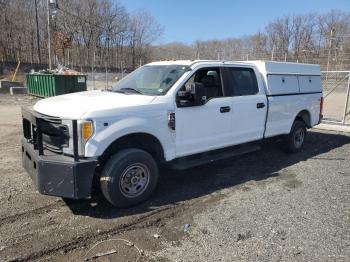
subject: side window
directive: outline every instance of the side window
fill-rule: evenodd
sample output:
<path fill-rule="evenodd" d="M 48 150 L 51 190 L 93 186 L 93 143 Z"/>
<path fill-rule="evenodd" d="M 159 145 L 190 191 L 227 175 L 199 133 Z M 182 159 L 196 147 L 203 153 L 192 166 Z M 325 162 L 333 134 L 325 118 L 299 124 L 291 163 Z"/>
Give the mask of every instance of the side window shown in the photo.
<path fill-rule="evenodd" d="M 182 90 L 190 90 L 191 86 L 191 84 L 195 82 L 203 84 L 203 85 L 205 89 L 207 99 L 209 99 L 215 97 L 221 97 L 223 96 L 221 80 L 220 72 L 220 68 L 204 68 L 196 71 L 192 77 L 186 82 L 184 88 L 183 86 Z"/>
<path fill-rule="evenodd" d="M 230 89 L 233 89 L 233 92 L 234 96 L 241 96 L 254 95 L 258 93 L 259 91 L 256 77 L 253 69 L 249 68 L 229 67 L 227 68 L 228 72 L 230 87 Z"/>

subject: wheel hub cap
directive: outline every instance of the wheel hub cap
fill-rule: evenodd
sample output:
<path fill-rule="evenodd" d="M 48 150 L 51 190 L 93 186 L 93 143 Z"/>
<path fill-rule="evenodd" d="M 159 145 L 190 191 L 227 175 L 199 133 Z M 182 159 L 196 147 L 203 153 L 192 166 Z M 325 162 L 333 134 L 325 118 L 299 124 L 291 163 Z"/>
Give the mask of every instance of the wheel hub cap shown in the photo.
<path fill-rule="evenodd" d="M 120 190 L 125 197 L 132 198 L 136 197 L 142 194 L 146 189 L 149 183 L 150 175 L 148 168 L 144 165 L 140 163 L 136 163 L 138 164 L 133 164 L 127 167 L 124 171 L 121 176 L 120 182 L 119 184 Z"/>
<path fill-rule="evenodd" d="M 294 143 L 297 148 L 300 148 L 302 145 L 304 141 L 305 133 L 304 135 L 304 130 L 300 128 L 301 129 L 298 129 L 295 133 L 294 139 Z"/>

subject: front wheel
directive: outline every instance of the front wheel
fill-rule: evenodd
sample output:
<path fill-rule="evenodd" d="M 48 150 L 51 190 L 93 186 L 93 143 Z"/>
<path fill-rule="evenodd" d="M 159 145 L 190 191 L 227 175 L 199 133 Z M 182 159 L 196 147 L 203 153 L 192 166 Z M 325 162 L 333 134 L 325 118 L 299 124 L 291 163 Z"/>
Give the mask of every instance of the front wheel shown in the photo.
<path fill-rule="evenodd" d="M 122 150 L 111 157 L 107 162 L 102 172 L 100 180 L 101 191 L 107 200 L 113 205 L 117 207 L 130 207 L 146 200 L 152 193 L 157 185 L 158 177 L 158 168 L 156 162 L 150 154 L 142 150 L 134 148 Z"/>
<path fill-rule="evenodd" d="M 293 124 L 291 131 L 285 138 L 283 142 L 283 145 L 286 152 L 291 153 L 299 152 L 302 148 L 303 147 L 306 136 L 306 126 L 304 122 L 302 121 L 296 120 Z"/>

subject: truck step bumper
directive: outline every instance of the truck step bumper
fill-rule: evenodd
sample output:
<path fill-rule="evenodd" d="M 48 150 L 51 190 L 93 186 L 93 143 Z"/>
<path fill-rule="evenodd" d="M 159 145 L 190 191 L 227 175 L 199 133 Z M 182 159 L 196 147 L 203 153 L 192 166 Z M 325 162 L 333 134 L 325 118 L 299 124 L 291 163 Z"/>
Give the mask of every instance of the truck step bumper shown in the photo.
<path fill-rule="evenodd" d="M 41 194 L 74 199 L 91 198 L 91 188 L 97 161 L 96 159 L 80 159 L 78 162 L 69 157 L 59 155 L 49 156 L 40 156 L 37 150 L 34 150 L 33 145 L 27 142 L 26 139 L 22 139 L 22 165 L 34 182 L 38 190 Z"/>

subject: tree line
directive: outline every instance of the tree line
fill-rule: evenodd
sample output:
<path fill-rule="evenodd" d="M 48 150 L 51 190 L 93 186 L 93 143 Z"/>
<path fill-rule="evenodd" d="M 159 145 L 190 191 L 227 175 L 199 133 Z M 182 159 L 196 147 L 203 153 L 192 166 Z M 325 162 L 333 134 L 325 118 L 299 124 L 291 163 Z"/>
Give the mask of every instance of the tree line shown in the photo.
<path fill-rule="evenodd" d="M 334 10 L 324 14 L 318 14 L 312 13 L 301 15 L 293 15 L 277 18 L 269 23 L 264 30 L 248 36 L 237 38 L 230 38 L 222 40 L 196 41 L 193 45 L 188 45 L 181 43 L 173 43 L 154 47 L 153 58 L 157 60 L 165 58 L 188 59 L 188 58 L 197 59 L 238 60 L 270 60 L 296 62 L 313 63 L 320 64 L 323 70 L 350 70 L 350 13 L 346 12 Z"/>
<path fill-rule="evenodd" d="M 134 68 L 150 59 L 150 46 L 163 33 L 163 28 L 150 13 L 141 10 L 130 13 L 118 1 L 106 0 L 57 0 L 57 6 L 50 7 L 50 23 L 52 54 L 54 62 L 77 68 L 90 66 L 114 68 Z M 0 34 L 0 57 L 1 61 L 13 62 L 19 60 L 23 62 L 32 63 L 48 64 L 47 0 L 0 0 L 0 22 L 2 26 L 2 34 Z"/>
<path fill-rule="evenodd" d="M 117 71 L 126 69 L 131 70 L 150 61 L 169 59 L 207 59 L 230 60 L 251 60 L 256 59 L 314 63 L 321 64 L 322 68 L 338 70 L 345 69 L 349 70 L 350 64 L 350 13 L 336 10 L 323 14 L 312 13 L 300 15 L 291 15 L 274 19 L 262 30 L 254 34 L 238 38 L 233 38 L 203 41 L 196 41 L 191 44 L 180 43 L 156 44 L 164 29 L 151 14 L 142 10 L 129 13 L 120 2 L 109 0 L 57 0 L 58 6 L 52 7 L 50 13 L 52 57 L 55 63 L 59 63 L 75 69 L 88 70 L 99 67 Z M 2 62 L 13 62 L 20 61 L 32 64 L 48 64 L 47 0 L 0 0 L 0 21 L 2 29 L 0 36 L 0 58 Z"/>

